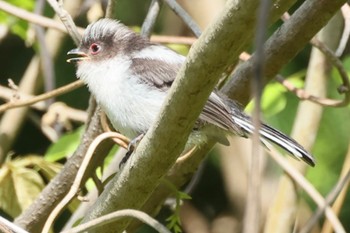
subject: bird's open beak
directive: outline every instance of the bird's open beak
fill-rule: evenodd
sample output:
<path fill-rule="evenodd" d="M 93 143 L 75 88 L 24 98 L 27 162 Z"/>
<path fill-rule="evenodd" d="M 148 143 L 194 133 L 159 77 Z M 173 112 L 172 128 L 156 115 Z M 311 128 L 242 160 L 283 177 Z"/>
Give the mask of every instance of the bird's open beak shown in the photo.
<path fill-rule="evenodd" d="M 66 60 L 68 61 L 66 62 L 73 63 L 77 63 L 81 61 L 88 60 L 90 59 L 88 55 L 85 53 L 79 50 L 79 48 L 76 48 L 71 50 L 66 54 L 69 55 L 73 55 L 77 56 Z"/>

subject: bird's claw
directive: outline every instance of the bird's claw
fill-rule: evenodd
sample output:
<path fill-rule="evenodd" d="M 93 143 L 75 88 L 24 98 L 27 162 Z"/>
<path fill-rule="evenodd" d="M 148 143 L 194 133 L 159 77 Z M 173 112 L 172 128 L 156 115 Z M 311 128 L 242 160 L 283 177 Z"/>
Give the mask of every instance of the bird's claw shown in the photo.
<path fill-rule="evenodd" d="M 119 168 L 121 168 L 121 166 L 125 164 L 132 154 L 137 147 L 139 143 L 142 139 L 144 136 L 143 132 L 142 134 L 141 134 L 130 141 L 127 148 L 127 152 L 123 158 L 122 159 L 119 165 Z"/>

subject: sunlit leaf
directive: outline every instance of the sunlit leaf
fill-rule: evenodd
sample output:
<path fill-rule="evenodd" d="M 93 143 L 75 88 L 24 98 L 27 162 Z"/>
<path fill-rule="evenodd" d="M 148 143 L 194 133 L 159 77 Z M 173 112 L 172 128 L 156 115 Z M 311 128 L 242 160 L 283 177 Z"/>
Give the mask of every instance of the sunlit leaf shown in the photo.
<path fill-rule="evenodd" d="M 30 166 L 31 167 L 36 170 L 40 171 L 45 177 L 45 178 L 50 179 L 52 178 L 61 170 L 62 166 L 61 164 L 48 161 L 47 161 L 42 157 L 37 156 L 33 155 L 29 155 L 20 160 L 16 160 L 16 162 L 17 166 L 26 167 Z"/>
<path fill-rule="evenodd" d="M 13 217 L 18 216 L 21 212 L 21 208 L 16 195 L 14 184 L 14 182 L 12 178 L 12 174 L 11 167 L 10 168 L 6 162 L 1 168 L 0 171 L 0 208 L 8 214 Z"/>
<path fill-rule="evenodd" d="M 184 192 L 179 191 L 178 193 L 179 199 L 184 200 L 189 200 L 193 198 L 188 194 Z"/>
<path fill-rule="evenodd" d="M 22 210 L 27 208 L 35 199 L 39 194 L 44 187 L 45 186 L 43 181 L 41 177 L 35 170 L 26 168 L 24 167 L 16 167 L 18 168 L 12 170 L 12 177 L 14 184 L 15 191 L 15 195 L 17 198 Z"/>
<path fill-rule="evenodd" d="M 121 148 L 116 145 L 114 146 L 113 146 L 104 160 L 104 164 L 103 166 L 104 168 L 109 166 L 112 160 L 116 154 L 119 148 Z M 87 189 L 88 190 L 92 190 L 96 186 L 94 181 L 90 178 L 91 179 L 88 179 L 85 185 L 85 186 Z M 96 174 L 99 179 L 101 179 L 102 175 L 102 171 L 101 167 L 98 167 L 96 170 Z M 116 174 L 113 174 L 102 183 L 106 183 L 111 180 L 110 179 Z"/>
<path fill-rule="evenodd" d="M 84 127 L 81 127 L 76 130 L 72 132 L 68 133 L 64 135 L 55 143 L 50 146 L 45 155 L 45 160 L 50 162 L 57 161 L 64 158 L 68 157 L 74 153 L 80 142 L 81 135 L 83 128 Z"/>
<path fill-rule="evenodd" d="M 32 155 L 29 156 L 12 160 L 6 161 L 0 169 L 0 208 L 13 217 L 17 216 L 32 203 L 42 190 L 44 188 L 45 184 L 41 174 L 45 176 L 48 179 L 52 178 L 60 169 L 60 165 L 45 161 L 42 157 Z"/>
<path fill-rule="evenodd" d="M 23 39 L 24 41 L 27 38 L 28 22 L 24 20 L 18 18 L 4 12 L 0 11 L 0 24 L 5 24 L 10 27 L 9 28 L 11 32 L 17 35 Z M 13 5 L 21 8 L 28 11 L 33 11 L 35 2 L 34 0 L 27 0 L 25 1 L 21 0 L 7 0 L 7 2 Z"/>
<path fill-rule="evenodd" d="M 286 104 L 286 96 L 285 98 L 284 94 L 286 91 L 284 87 L 281 84 L 277 83 L 272 83 L 267 85 L 264 89 L 264 91 L 262 97 L 261 106 L 266 116 L 273 115 L 279 112 L 285 108 Z M 247 105 L 246 110 L 248 112 L 252 112 L 254 107 L 254 100 Z"/>
<path fill-rule="evenodd" d="M 264 91 L 262 97 L 261 106 L 264 113 L 266 117 L 268 117 L 276 114 L 283 110 L 286 106 L 287 102 L 287 96 L 286 98 L 287 89 L 281 84 L 277 82 L 272 82 L 265 86 Z M 295 73 L 286 78 L 288 81 L 298 88 L 302 88 L 304 85 L 303 77 L 305 76 L 305 71 L 302 71 Z M 254 101 L 252 101 L 247 105 L 246 110 L 248 112 L 252 112 L 254 107 Z"/>
<path fill-rule="evenodd" d="M 306 70 L 301 70 L 292 74 L 285 78 L 290 82 L 296 87 L 301 88 L 302 88 L 304 84 L 304 79 L 306 75 Z"/>

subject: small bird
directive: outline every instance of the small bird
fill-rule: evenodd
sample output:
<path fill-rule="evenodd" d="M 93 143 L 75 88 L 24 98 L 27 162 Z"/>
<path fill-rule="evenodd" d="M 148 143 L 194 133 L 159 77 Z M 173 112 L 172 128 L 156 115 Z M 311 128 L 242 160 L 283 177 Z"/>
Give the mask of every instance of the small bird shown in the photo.
<path fill-rule="evenodd" d="M 110 120 L 115 129 L 130 138 L 135 138 L 146 133 L 156 119 L 168 92 L 181 66 L 185 62 L 185 57 L 162 45 L 153 43 L 137 34 L 118 21 L 110 19 L 101 19 L 87 27 L 79 47 L 68 52 L 68 55 L 75 55 L 66 61 L 77 64 L 77 77 L 84 81 Z M 213 138 L 221 144 L 228 145 L 227 135 L 235 135 L 246 137 L 253 132 L 254 128 L 250 117 L 243 112 L 237 103 L 214 91 L 210 95 L 190 135 L 188 145 L 199 145 L 209 138 Z M 262 123 L 260 131 L 263 143 L 267 140 L 276 144 L 290 153 L 296 158 L 303 161 L 312 166 L 316 165 L 313 156 L 294 140 L 277 130 Z"/>

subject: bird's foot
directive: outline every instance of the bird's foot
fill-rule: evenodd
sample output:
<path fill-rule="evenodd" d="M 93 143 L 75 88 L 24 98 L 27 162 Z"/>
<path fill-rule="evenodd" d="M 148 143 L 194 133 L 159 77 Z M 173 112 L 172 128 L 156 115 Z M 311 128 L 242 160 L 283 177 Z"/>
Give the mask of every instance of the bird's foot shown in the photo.
<path fill-rule="evenodd" d="M 142 134 L 141 134 L 130 141 L 128 145 L 127 152 L 123 158 L 122 159 L 119 165 L 120 169 L 121 167 L 121 166 L 125 164 L 130 157 L 131 155 L 137 147 L 139 143 L 142 139 L 144 136 L 143 132 Z"/>

